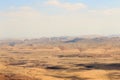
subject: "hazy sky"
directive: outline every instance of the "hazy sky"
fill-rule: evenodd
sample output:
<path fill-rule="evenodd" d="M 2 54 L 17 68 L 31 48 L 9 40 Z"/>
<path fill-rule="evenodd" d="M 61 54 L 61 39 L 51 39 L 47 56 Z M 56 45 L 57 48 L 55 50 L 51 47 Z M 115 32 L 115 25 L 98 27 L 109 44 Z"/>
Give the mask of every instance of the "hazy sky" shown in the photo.
<path fill-rule="evenodd" d="M 37 38 L 45 36 L 51 37 L 52 36 L 71 36 L 95 34 L 104 35 L 119 34 L 120 32 L 120 0 L 0 0 L 0 38 L 33 38 L 37 37 Z"/>

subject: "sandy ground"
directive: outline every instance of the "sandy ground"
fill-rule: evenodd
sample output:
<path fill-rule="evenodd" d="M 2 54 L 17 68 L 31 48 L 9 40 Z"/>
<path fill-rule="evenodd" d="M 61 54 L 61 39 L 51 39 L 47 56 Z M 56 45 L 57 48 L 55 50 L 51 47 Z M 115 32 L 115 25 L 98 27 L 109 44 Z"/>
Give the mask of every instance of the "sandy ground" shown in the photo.
<path fill-rule="evenodd" d="M 57 48 L 51 49 L 20 49 L 15 48 L 11 49 L 0 49 L 0 80 L 120 80 L 120 53 L 115 54 L 115 50 L 111 50 L 107 51 L 110 53 L 104 54 L 103 51 L 105 50 L 100 49 L 90 50 L 90 49 L 83 52 L 82 53 L 78 50 L 64 50 L 62 51 Z M 117 49 L 118 51 L 116 52 L 119 52 L 119 49 Z"/>

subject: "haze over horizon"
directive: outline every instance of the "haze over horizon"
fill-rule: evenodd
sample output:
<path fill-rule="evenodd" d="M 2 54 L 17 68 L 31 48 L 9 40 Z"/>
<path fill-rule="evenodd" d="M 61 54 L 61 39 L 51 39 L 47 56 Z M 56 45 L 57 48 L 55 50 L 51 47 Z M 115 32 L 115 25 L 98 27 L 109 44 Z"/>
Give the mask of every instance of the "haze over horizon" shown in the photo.
<path fill-rule="evenodd" d="M 89 35 L 93 34 L 102 35 L 107 35 L 120 34 L 120 22 L 119 24 L 120 18 L 120 0 L 1 0 L 0 3 L 0 37 L 1 39 L 6 38 L 37 38 L 42 37 L 61 36 L 70 36 Z"/>

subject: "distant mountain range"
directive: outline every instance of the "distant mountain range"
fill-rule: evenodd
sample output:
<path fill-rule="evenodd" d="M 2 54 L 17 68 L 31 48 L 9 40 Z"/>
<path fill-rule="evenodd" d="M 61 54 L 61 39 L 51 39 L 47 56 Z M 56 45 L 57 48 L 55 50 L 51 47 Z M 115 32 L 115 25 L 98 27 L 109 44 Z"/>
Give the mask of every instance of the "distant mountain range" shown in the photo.
<path fill-rule="evenodd" d="M 5 44 L 13 45 L 18 44 L 43 44 L 52 43 L 50 44 L 57 43 L 69 43 L 84 42 L 93 42 L 97 43 L 102 42 L 116 42 L 120 41 L 120 35 L 112 35 L 108 36 L 94 35 L 82 35 L 84 36 L 72 37 L 68 36 L 56 37 L 50 37 L 52 38 L 44 37 L 36 39 L 26 39 L 22 40 L 12 39 L 0 40 L 0 45 Z"/>

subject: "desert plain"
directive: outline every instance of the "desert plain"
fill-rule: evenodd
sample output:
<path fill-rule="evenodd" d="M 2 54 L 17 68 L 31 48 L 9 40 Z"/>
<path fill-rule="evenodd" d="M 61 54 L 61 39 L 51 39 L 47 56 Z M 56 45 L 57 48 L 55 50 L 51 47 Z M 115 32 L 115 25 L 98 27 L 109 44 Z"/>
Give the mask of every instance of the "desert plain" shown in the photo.
<path fill-rule="evenodd" d="M 0 80 L 120 80 L 120 38 L 118 37 L 113 37 L 109 38 L 105 37 L 102 37 L 98 38 L 74 38 L 70 39 L 62 38 L 54 38 L 50 39 L 46 38 L 29 40 L 6 40 L 1 40 L 0 47 Z"/>

